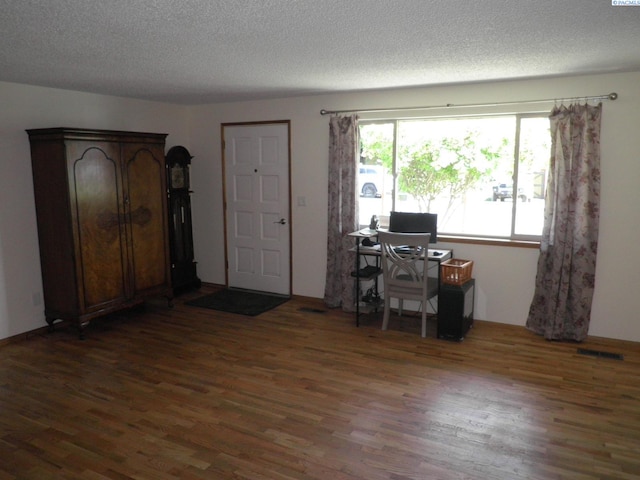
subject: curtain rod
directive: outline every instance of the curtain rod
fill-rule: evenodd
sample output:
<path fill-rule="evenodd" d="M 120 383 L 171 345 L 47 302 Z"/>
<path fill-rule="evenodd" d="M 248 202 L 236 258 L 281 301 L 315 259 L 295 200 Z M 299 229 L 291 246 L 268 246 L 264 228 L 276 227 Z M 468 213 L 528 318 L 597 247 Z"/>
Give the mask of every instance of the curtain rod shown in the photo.
<path fill-rule="evenodd" d="M 593 100 L 615 100 L 619 97 L 617 93 L 613 92 L 605 95 L 587 96 L 553 99 L 549 99 L 522 101 L 500 102 L 479 104 L 446 104 L 442 105 L 422 106 L 387 108 L 363 109 L 341 110 L 328 110 L 322 109 L 320 112 L 321 115 L 346 113 L 366 113 L 392 111 L 421 110 L 445 108 L 487 107 L 510 105 L 514 105 L 540 103 L 559 102 L 582 100 L 586 101 Z"/>

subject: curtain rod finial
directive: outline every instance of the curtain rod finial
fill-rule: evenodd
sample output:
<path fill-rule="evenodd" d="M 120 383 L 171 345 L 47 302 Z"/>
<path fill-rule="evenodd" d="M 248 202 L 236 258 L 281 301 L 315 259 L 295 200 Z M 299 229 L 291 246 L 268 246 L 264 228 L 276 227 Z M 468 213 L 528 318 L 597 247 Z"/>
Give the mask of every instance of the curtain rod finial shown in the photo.
<path fill-rule="evenodd" d="M 321 109 L 320 114 L 322 115 L 326 115 L 328 113 L 327 110 L 323 109 Z"/>
<path fill-rule="evenodd" d="M 618 94 L 614 92 L 613 92 L 608 95 L 608 96 L 610 100 L 616 100 L 618 98 Z"/>

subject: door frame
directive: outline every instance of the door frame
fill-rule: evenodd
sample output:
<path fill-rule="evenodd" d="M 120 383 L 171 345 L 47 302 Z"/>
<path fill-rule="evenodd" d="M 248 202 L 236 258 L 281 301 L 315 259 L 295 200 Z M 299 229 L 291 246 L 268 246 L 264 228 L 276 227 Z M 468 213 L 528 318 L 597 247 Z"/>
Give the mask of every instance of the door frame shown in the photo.
<path fill-rule="evenodd" d="M 227 231 L 228 227 L 227 192 L 226 165 L 225 146 L 225 127 L 247 127 L 265 125 L 285 125 L 287 128 L 287 155 L 288 159 L 286 168 L 288 191 L 288 219 L 287 223 L 288 229 L 289 252 L 288 259 L 289 280 L 288 291 L 289 297 L 292 293 L 293 277 L 292 260 L 293 256 L 292 233 L 293 220 L 292 219 L 292 200 L 291 163 L 291 120 L 275 120 L 271 121 L 233 122 L 221 123 L 220 129 L 222 176 L 223 204 L 223 224 L 224 246 L 225 287 L 229 289 L 229 251 Z"/>

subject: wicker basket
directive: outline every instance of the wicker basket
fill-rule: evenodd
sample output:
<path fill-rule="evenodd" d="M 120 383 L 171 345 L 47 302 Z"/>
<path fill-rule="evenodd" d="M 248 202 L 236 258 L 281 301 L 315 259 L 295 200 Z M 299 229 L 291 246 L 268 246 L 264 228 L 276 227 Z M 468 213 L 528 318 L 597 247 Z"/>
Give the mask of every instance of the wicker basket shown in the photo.
<path fill-rule="evenodd" d="M 441 263 L 441 279 L 442 283 L 450 285 L 462 285 L 472 278 L 473 261 L 460 259 L 449 259 Z"/>

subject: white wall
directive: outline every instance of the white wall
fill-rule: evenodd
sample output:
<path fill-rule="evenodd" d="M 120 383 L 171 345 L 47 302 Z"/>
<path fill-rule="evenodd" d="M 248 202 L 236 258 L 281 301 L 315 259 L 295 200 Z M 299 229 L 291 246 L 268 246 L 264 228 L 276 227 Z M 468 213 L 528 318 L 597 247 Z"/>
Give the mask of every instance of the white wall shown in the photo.
<path fill-rule="evenodd" d="M 459 86 L 396 90 L 313 96 L 276 100 L 199 106 L 192 109 L 190 152 L 195 156 L 193 167 L 195 245 L 199 274 L 204 281 L 223 284 L 225 280 L 220 131 L 221 123 L 258 121 L 291 120 L 292 130 L 293 294 L 322 298 L 324 290 L 326 256 L 328 117 L 319 115 L 321 108 L 336 109 L 501 102 L 606 94 L 615 91 L 621 96 L 618 101 L 604 103 L 602 138 L 602 189 L 600 245 L 590 335 L 640 341 L 640 321 L 634 297 L 640 290 L 640 263 L 636 251 L 640 236 L 637 208 L 640 203 L 640 172 L 638 127 L 640 120 L 640 73 L 559 78 L 547 80 L 489 83 Z M 454 248 L 457 257 L 473 259 L 478 291 L 476 306 L 476 318 L 510 324 L 524 325 L 533 293 L 538 252 L 534 249 L 443 243 L 441 248 Z M 296 198 L 306 196 L 306 206 L 297 206 Z M 553 104 L 536 107 L 549 111 Z M 533 108 L 523 105 L 520 110 Z"/>
<path fill-rule="evenodd" d="M 601 94 L 617 91 L 620 100 L 604 104 L 602 139 L 602 192 L 600 246 L 590 335 L 640 341 L 640 321 L 634 296 L 640 292 L 640 267 L 636 249 L 640 241 L 638 216 L 640 168 L 640 73 L 632 73 L 527 81 L 302 97 L 278 100 L 185 107 L 0 82 L 0 156 L 4 174 L 0 175 L 0 339 L 44 326 L 43 305 L 34 305 L 42 295 L 28 138 L 24 129 L 60 126 L 169 133 L 166 146 L 184 144 L 194 156 L 192 171 L 193 183 L 194 237 L 199 276 L 204 282 L 225 283 L 220 131 L 222 123 L 291 119 L 292 162 L 293 294 L 319 298 L 323 297 L 326 264 L 328 117 L 319 115 L 320 108 L 334 109 L 477 103 Z M 443 243 L 442 248 L 454 248 L 457 257 L 473 259 L 478 289 L 476 318 L 524 326 L 534 287 L 537 251 L 530 249 Z M 306 196 L 306 206 L 296 206 L 298 196 Z"/>
<path fill-rule="evenodd" d="M 53 127 L 89 128 L 168 133 L 167 146 L 187 144 L 187 108 L 156 103 L 0 82 L 0 163 L 2 170 L 0 181 L 0 339 L 8 337 L 44 326 L 41 277 L 31 170 L 30 149 L 26 129 Z"/>

